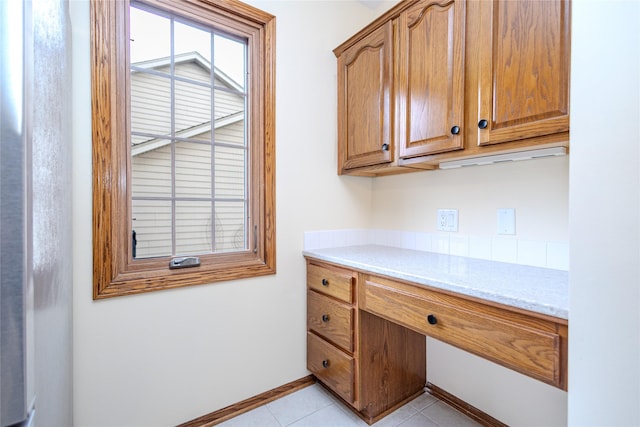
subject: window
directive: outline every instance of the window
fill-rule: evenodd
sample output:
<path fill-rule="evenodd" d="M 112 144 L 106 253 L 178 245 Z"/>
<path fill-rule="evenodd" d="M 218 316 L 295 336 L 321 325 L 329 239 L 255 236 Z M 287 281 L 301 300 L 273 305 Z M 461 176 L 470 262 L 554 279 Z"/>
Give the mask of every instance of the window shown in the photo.
<path fill-rule="evenodd" d="M 274 17 L 237 1 L 184 0 L 167 2 L 163 0 L 123 1 L 91 0 L 92 54 L 94 299 L 275 273 L 274 81 Z M 179 261 L 196 256 L 200 264 L 187 268 L 169 268 L 185 266 Z"/>

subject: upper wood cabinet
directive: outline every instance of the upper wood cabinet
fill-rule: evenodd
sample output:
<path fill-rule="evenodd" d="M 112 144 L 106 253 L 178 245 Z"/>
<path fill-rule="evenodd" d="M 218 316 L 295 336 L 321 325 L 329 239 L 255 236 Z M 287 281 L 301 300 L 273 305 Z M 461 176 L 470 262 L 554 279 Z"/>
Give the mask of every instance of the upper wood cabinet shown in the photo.
<path fill-rule="evenodd" d="M 401 13 L 397 21 L 397 33 L 398 47 L 395 57 L 397 65 L 397 123 L 399 139 L 399 154 L 401 158 L 463 149 L 464 103 L 464 58 L 465 2 L 423 0 Z"/>
<path fill-rule="evenodd" d="M 478 25 L 478 82 L 477 91 L 479 95 L 477 120 L 478 126 L 477 145 L 488 145 L 569 131 L 569 78 L 570 56 L 570 6 L 568 0 L 540 1 L 521 1 L 503 0 L 499 1 L 479 1 L 478 6 L 478 16 L 475 21 Z"/>
<path fill-rule="evenodd" d="M 338 118 L 339 148 L 339 174 L 346 170 L 367 166 L 388 163 L 394 160 L 392 155 L 395 146 L 391 129 L 393 116 L 392 91 L 393 64 L 392 59 L 392 22 L 388 21 L 354 44 L 346 51 L 338 57 L 338 79 L 339 85 L 338 96 L 339 112 Z"/>
<path fill-rule="evenodd" d="M 338 173 L 372 176 L 435 168 L 443 161 L 537 148 L 569 146 L 570 2 L 566 0 L 404 0 L 333 51 L 338 59 Z"/>

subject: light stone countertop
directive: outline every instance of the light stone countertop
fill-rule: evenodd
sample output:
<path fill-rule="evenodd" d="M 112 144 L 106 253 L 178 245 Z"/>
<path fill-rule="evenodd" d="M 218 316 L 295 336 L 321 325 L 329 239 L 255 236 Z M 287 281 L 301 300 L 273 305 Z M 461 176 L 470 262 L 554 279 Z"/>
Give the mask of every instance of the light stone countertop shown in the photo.
<path fill-rule="evenodd" d="M 482 299 L 563 319 L 568 319 L 568 271 L 558 270 L 456 256 L 429 252 L 374 245 L 364 245 L 323 249 L 307 250 L 303 252 L 305 256 L 341 265 L 363 271 L 386 276 Z"/>

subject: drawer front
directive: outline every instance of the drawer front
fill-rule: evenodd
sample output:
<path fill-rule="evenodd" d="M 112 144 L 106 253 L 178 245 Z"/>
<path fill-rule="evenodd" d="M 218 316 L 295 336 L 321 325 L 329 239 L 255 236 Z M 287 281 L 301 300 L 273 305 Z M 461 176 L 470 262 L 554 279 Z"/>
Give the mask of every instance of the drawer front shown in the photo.
<path fill-rule="evenodd" d="M 441 303 L 433 300 L 424 295 L 407 293 L 406 289 L 398 290 L 376 281 L 365 281 L 364 301 L 360 301 L 362 309 L 406 326 L 419 332 L 448 343 L 553 385 L 560 386 L 561 376 L 560 335 L 553 332 L 511 322 L 484 312 L 476 305 L 462 302 L 455 306 Z"/>
<path fill-rule="evenodd" d="M 350 271 L 341 269 L 324 267 L 309 263 L 307 269 L 307 283 L 309 288 L 349 303 L 353 303 L 353 276 Z"/>
<path fill-rule="evenodd" d="M 307 322 L 308 328 L 345 350 L 349 352 L 353 352 L 353 308 L 349 305 L 339 302 L 309 290 L 307 302 Z"/>
<path fill-rule="evenodd" d="M 316 377 L 340 396 L 346 401 L 350 403 L 354 402 L 353 396 L 354 384 L 354 359 L 346 353 L 310 332 L 307 332 L 307 369 L 313 373 Z"/>

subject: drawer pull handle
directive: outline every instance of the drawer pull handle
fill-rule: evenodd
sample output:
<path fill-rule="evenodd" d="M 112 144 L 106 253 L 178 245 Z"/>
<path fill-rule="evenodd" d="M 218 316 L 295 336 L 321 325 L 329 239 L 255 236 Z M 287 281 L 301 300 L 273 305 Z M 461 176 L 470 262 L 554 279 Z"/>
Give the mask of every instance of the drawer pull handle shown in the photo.
<path fill-rule="evenodd" d="M 427 317 L 427 319 L 428 323 L 432 325 L 436 325 L 437 323 L 437 319 L 433 314 L 429 314 Z"/>
<path fill-rule="evenodd" d="M 322 285 L 324 286 L 328 286 L 329 284 L 329 283 L 328 279 L 324 278 L 322 280 Z"/>
<path fill-rule="evenodd" d="M 324 322 L 328 322 L 330 320 L 329 315 L 325 314 L 323 314 L 322 317 L 322 321 Z"/>
<path fill-rule="evenodd" d="M 329 366 L 329 360 L 324 360 L 322 361 L 322 365 L 324 368 L 328 368 Z"/>

